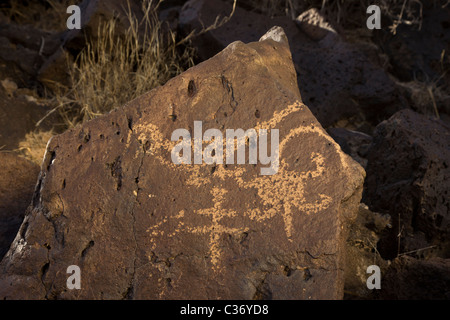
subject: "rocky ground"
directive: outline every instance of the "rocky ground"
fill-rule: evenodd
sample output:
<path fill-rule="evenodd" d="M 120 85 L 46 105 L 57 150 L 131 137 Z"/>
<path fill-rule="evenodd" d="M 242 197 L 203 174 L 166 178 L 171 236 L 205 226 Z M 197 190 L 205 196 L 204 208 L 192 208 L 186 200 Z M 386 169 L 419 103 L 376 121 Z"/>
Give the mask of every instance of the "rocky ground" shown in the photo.
<path fill-rule="evenodd" d="M 382 13 L 381 30 L 367 30 L 365 6 L 316 1 L 263 1 L 239 0 L 233 10 L 233 1 L 212 0 L 164 1 L 155 9 L 162 24 L 161 32 L 187 41 L 175 50 L 196 49 L 190 58 L 196 66 L 147 94 L 100 118 L 72 127 L 66 112 L 54 107 L 62 88 L 76 88 L 68 68 L 87 46 L 89 37 L 97 38 L 100 21 L 116 18 L 119 36 L 124 36 L 129 25 L 123 1 L 81 1 L 83 29 L 66 30 L 65 1 L 8 1 L 0 6 L 0 260 L 0 298 L 94 298 L 106 299 L 177 298 L 309 299 L 450 299 L 450 28 L 450 5 L 445 1 L 404 1 L 380 1 Z M 260 166 L 244 172 L 212 166 L 181 173 L 166 163 L 167 144 L 164 140 L 175 127 L 191 127 L 195 119 L 203 119 L 205 127 L 253 128 L 263 123 L 280 125 L 285 161 L 280 168 L 283 179 L 258 182 L 250 177 Z M 68 262 L 82 266 L 91 290 L 76 294 L 63 288 L 65 273 L 60 271 Z M 381 290 L 368 290 L 366 283 L 370 264 L 381 268 Z M 129 8 L 138 20 L 144 16 L 139 0 L 134 0 Z M 203 221 L 201 216 L 210 216 L 215 225 L 211 229 L 194 227 Z M 283 212 L 283 219 L 276 220 L 271 210 Z M 188 284 L 206 281 L 207 283 L 191 289 Z M 104 267 L 108 274 L 99 278 L 97 271 Z M 236 40 L 248 43 L 228 46 Z M 190 61 L 179 62 L 186 70 Z M 308 136 L 299 140 L 299 131 Z M 107 244 L 111 237 L 121 239 Z"/>

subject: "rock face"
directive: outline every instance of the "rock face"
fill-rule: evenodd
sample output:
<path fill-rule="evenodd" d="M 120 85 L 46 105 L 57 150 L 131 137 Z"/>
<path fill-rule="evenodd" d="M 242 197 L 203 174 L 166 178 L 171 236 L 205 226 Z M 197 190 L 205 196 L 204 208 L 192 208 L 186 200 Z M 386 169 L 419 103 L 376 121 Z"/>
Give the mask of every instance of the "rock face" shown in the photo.
<path fill-rule="evenodd" d="M 433 120 L 409 110 L 404 110 L 397 113 L 389 119 L 381 123 L 375 130 L 373 144 L 368 153 L 367 176 L 364 195 L 364 201 L 374 210 L 391 214 L 393 223 L 392 233 L 380 242 L 380 251 L 384 257 L 389 259 L 393 258 L 399 253 L 419 249 L 433 245 L 445 256 L 449 256 L 450 208 L 449 196 L 450 184 L 450 171 L 449 167 L 450 151 L 450 128 L 444 121 Z"/>
<path fill-rule="evenodd" d="M 192 68 L 160 87 L 116 110 L 55 137 L 49 143 L 32 204 L 10 250 L 1 262 L 0 299 L 312 299 L 339 299 L 343 297 L 345 246 L 347 220 L 353 219 L 358 209 L 365 172 L 360 165 L 347 156 L 321 126 L 301 100 L 287 40 L 281 29 L 273 29 L 261 41 L 247 44 L 235 42 L 213 58 Z M 227 129 L 279 129 L 279 168 L 275 175 L 260 175 L 263 164 L 173 164 L 170 151 L 179 142 L 170 140 L 175 129 L 185 128 L 193 135 L 195 121 L 202 121 L 203 131 L 214 128 L 225 134 Z M 81 290 L 68 290 L 66 268 L 75 264 L 81 269 Z"/>
<path fill-rule="evenodd" d="M 1 166 L 0 177 L 0 260 L 3 258 L 14 238 L 23 220 L 27 208 L 30 203 L 39 172 L 39 166 L 12 153 L 8 153 L 0 152 L 0 159 Z"/>

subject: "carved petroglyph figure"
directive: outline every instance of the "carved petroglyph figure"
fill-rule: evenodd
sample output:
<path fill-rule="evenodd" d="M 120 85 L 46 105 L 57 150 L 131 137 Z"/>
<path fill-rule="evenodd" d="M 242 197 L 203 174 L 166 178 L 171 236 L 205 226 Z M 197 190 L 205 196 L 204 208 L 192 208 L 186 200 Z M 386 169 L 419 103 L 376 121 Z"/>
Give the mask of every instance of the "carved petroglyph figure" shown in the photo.
<path fill-rule="evenodd" d="M 315 152 L 309 155 L 314 169 L 301 172 L 291 169 L 283 156 L 283 151 L 288 143 L 294 139 L 309 134 L 316 134 L 322 137 L 328 143 L 338 148 L 334 141 L 326 133 L 323 129 L 316 126 L 303 126 L 292 129 L 286 136 L 282 137 L 279 147 L 280 166 L 277 174 L 264 176 L 258 175 L 252 178 L 244 177 L 248 169 L 248 165 L 235 166 L 232 170 L 222 165 L 217 165 L 213 173 L 205 170 L 206 164 L 194 165 L 176 165 L 170 161 L 170 152 L 176 143 L 165 138 L 154 125 L 147 125 L 139 128 L 142 140 L 149 139 L 152 143 L 151 155 L 164 165 L 174 170 L 181 170 L 188 174 L 187 185 L 196 187 L 210 186 L 212 207 L 194 210 L 190 212 L 183 210 L 177 215 L 172 217 L 165 217 L 147 230 L 150 234 L 152 250 L 157 247 L 158 237 L 172 237 L 179 232 L 185 232 L 209 236 L 209 253 L 213 270 L 218 270 L 220 266 L 221 254 L 220 239 L 223 234 L 238 235 L 248 231 L 248 226 L 232 227 L 225 223 L 238 216 L 244 216 L 250 221 L 260 223 L 282 217 L 287 240 L 292 242 L 295 234 L 293 222 L 295 218 L 294 209 L 307 215 L 316 214 L 328 208 L 333 200 L 328 194 L 318 194 L 318 199 L 312 203 L 306 201 L 304 194 L 307 179 L 314 179 L 322 175 L 326 169 L 324 156 Z M 237 212 L 224 206 L 230 191 L 218 186 L 217 181 L 234 180 L 238 188 L 246 190 L 252 189 L 256 190 L 261 206 L 269 209 L 263 210 L 250 204 L 245 212 Z M 292 113 L 301 111 L 304 105 L 297 101 L 280 112 L 274 114 L 271 120 L 257 124 L 255 130 L 262 128 L 273 129 Z M 184 217 L 193 214 L 208 217 L 210 222 L 203 225 L 193 226 L 185 224 Z M 173 231 L 165 234 L 160 228 L 164 224 L 173 226 Z M 347 167 L 347 161 L 338 151 L 343 168 Z"/>

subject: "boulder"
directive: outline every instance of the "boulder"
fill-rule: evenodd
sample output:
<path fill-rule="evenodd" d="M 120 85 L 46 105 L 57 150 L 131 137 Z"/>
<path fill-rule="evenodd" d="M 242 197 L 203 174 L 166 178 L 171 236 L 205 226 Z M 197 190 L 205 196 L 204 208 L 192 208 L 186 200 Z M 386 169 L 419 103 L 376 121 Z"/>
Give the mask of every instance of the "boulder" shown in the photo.
<path fill-rule="evenodd" d="M 49 143 L 32 203 L 11 248 L 0 265 L 0 299 L 339 299 L 343 298 L 345 250 L 348 223 L 357 213 L 365 173 L 362 167 L 344 153 L 318 122 L 301 99 L 287 39 L 281 28 L 274 28 L 260 41 L 247 44 L 237 41 L 215 56 L 122 107 L 52 138 Z M 272 172 L 261 174 L 269 166 L 262 158 L 253 165 L 248 157 L 244 164 L 220 163 L 220 133 L 225 137 L 228 129 L 270 129 L 270 149 L 279 142 L 279 152 L 273 151 Z M 174 147 L 191 143 L 190 137 L 181 144 L 171 136 L 179 130 L 193 137 L 196 148 L 205 147 L 204 154 L 217 155 L 218 163 L 177 164 L 172 159 Z M 69 289 L 67 268 L 72 265 L 80 267 L 81 289 Z M 198 136 L 198 122 L 202 130 L 215 129 L 213 151 L 205 136 Z M 239 145 L 250 151 L 243 139 Z M 194 160 L 201 153 L 194 151 Z"/>
<path fill-rule="evenodd" d="M 450 157 L 450 128 L 448 124 L 442 121 L 428 118 L 413 111 L 406 109 L 397 113 L 389 119 L 379 124 L 375 130 L 373 143 L 368 153 L 367 178 L 365 183 L 364 202 L 373 210 L 391 215 L 393 227 L 391 233 L 380 241 L 379 249 L 383 256 L 388 259 L 394 258 L 397 254 L 419 249 L 430 246 L 435 246 L 434 251 L 440 251 L 444 256 L 448 256 L 450 248 L 449 244 L 450 228 L 450 203 L 449 199 L 450 181 L 449 161 Z"/>
<path fill-rule="evenodd" d="M 0 152 L 0 235 L 0 261 L 7 251 L 21 225 L 27 208 L 30 203 L 39 172 L 39 166 L 31 162 L 12 153 Z"/>
<path fill-rule="evenodd" d="M 339 144 L 343 151 L 352 157 L 356 161 L 365 168 L 367 164 L 367 154 L 372 142 L 372 138 L 370 135 L 360 132 L 343 128 L 329 128 L 327 131 L 334 140 Z"/>
<path fill-rule="evenodd" d="M 379 123 L 409 104 L 402 96 L 402 92 L 382 67 L 378 57 L 378 53 L 371 44 L 351 43 L 338 33 L 318 10 L 311 9 L 303 13 L 294 21 L 286 17 L 276 17 L 270 18 L 254 12 L 250 12 L 237 6 L 233 15 L 229 21 L 210 31 L 201 34 L 192 40 L 197 49 L 200 60 L 205 60 L 218 52 L 236 39 L 246 42 L 258 40 L 258 36 L 276 24 L 284 28 L 290 44 L 293 60 L 297 72 L 299 89 L 304 101 L 323 126 L 327 128 L 343 119 L 351 119 L 358 131 L 370 132 Z M 197 33 L 216 23 L 216 16 L 220 22 L 232 12 L 232 4 L 219 0 L 190 0 L 182 8 L 179 19 L 180 27 L 187 33 L 195 29 Z"/>

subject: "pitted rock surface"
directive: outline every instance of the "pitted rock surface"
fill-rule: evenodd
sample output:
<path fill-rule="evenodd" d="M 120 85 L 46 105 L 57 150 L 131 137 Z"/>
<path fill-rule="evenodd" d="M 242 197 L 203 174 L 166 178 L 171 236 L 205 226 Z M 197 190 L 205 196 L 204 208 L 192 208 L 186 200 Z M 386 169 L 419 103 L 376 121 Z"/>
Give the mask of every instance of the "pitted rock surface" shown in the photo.
<path fill-rule="evenodd" d="M 361 166 L 344 153 L 318 122 L 301 99 L 288 42 L 281 29 L 275 29 L 264 40 L 251 43 L 234 42 L 214 57 L 190 69 L 156 89 L 107 114 L 54 137 L 49 143 L 33 202 L 10 250 L 1 263 L 0 299 L 280 299 L 341 299 L 343 295 L 346 229 L 347 223 L 357 213 L 365 173 Z M 202 121 L 203 131 L 213 128 L 220 130 L 225 137 L 226 129 L 279 129 L 279 169 L 275 175 L 260 175 L 261 164 L 208 165 L 204 164 L 173 164 L 170 151 L 179 142 L 170 140 L 175 129 L 185 128 L 193 135 L 194 121 Z M 78 265 L 81 271 L 81 290 L 69 290 L 66 286 L 68 265 Z"/>

